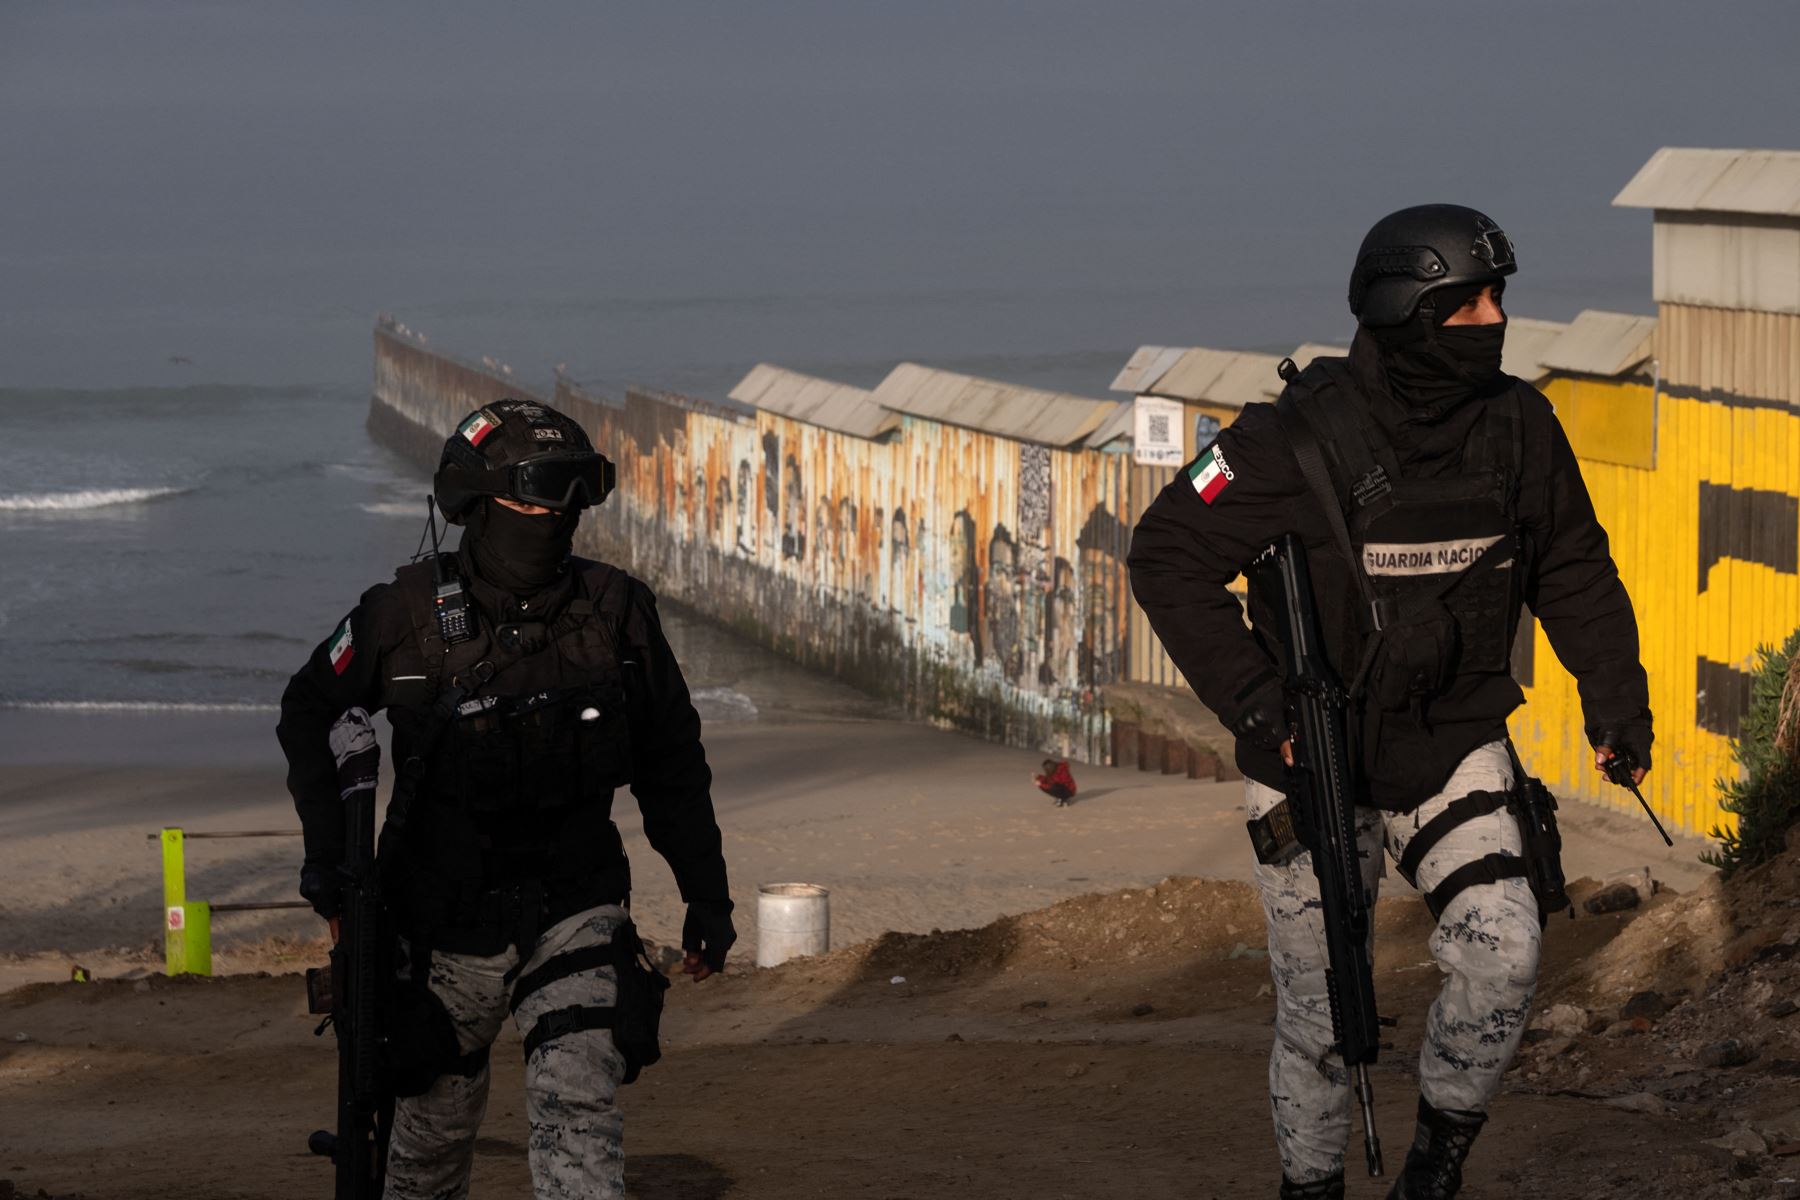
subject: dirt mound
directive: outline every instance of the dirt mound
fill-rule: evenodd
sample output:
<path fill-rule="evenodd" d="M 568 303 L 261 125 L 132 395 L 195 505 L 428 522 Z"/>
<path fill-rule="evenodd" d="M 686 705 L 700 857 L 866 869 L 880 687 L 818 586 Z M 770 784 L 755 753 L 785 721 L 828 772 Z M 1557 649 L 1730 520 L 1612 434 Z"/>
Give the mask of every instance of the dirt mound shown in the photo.
<path fill-rule="evenodd" d="M 959 979 L 997 974 L 1076 970 L 1089 967 L 1117 968 L 1160 956 L 1194 960 L 1259 956 L 1265 941 L 1264 919 L 1254 891 L 1247 883 L 1169 877 L 1150 887 L 1074 897 L 1031 912 L 1006 916 L 978 928 L 916 934 L 894 932 L 821 956 L 784 964 L 770 973 L 773 978 L 804 977 L 809 983 L 889 982 L 893 977 Z"/>
<path fill-rule="evenodd" d="M 1530 1090 L 1602 1096 L 1637 1111 L 1715 1119 L 1728 1132 L 1710 1145 L 1731 1151 L 1746 1171 L 1770 1156 L 1800 1154 L 1800 837 L 1797 830 L 1783 856 L 1723 881 L 1714 878 L 1685 895 L 1657 897 L 1611 939 L 1571 962 L 1545 985 L 1524 1051 L 1514 1065 L 1516 1083 Z"/>
<path fill-rule="evenodd" d="M 1685 895 L 1657 897 L 1611 940 L 1590 953 L 1557 983 L 1555 998 L 1592 1007 L 1620 1006 L 1642 990 L 1669 994 L 1690 994 L 1713 988 L 1732 975 L 1772 959 L 1787 960 L 1800 948 L 1800 832 L 1797 828 L 1784 855 L 1738 874 L 1727 883 L 1715 876 Z"/>
<path fill-rule="evenodd" d="M 976 968 L 1079 968 L 1092 965 L 1115 965 L 1162 953 L 1214 958 L 1264 945 L 1264 918 L 1254 890 L 1248 884 L 1172 877 L 1148 888 L 1076 897 L 1039 910 L 1004 918 L 978 929 L 924 934 L 887 933 L 866 946 L 860 969 L 873 975 L 925 971 L 954 976 Z"/>

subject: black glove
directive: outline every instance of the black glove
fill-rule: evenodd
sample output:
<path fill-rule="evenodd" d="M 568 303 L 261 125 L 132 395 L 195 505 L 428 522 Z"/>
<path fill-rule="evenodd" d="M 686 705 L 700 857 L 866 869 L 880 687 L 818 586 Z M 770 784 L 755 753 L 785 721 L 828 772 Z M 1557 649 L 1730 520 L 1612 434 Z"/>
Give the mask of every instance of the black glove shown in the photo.
<path fill-rule="evenodd" d="M 299 890 L 303 898 L 310 902 L 315 912 L 323 918 L 329 919 L 338 915 L 341 908 L 341 880 L 335 865 L 308 860 L 302 867 Z"/>
<path fill-rule="evenodd" d="M 682 946 L 685 951 L 699 952 L 704 963 L 715 972 L 722 971 L 727 953 L 738 938 L 730 915 L 734 906 L 730 900 L 689 901 L 682 934 Z"/>
<path fill-rule="evenodd" d="M 1628 780 L 1632 768 L 1641 768 L 1647 772 L 1651 767 L 1651 747 L 1653 736 L 1651 728 L 1646 725 L 1617 725 L 1603 728 L 1592 737 L 1592 743 L 1597 749 L 1602 746 L 1610 747 L 1614 751 L 1615 761 L 1624 763 L 1623 772 Z"/>
<path fill-rule="evenodd" d="M 1290 736 L 1283 692 L 1280 682 L 1271 675 L 1253 691 L 1230 726 L 1234 735 L 1260 749 L 1268 751 L 1277 750 Z"/>

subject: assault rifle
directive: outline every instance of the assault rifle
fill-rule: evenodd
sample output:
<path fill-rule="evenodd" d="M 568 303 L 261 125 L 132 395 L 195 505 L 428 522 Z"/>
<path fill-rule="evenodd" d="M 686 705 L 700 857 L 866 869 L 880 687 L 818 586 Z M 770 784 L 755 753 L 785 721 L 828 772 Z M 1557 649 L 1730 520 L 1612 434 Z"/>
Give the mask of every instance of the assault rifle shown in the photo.
<path fill-rule="evenodd" d="M 1336 1045 L 1361 1107 L 1368 1173 L 1376 1178 L 1384 1174 L 1367 1067 L 1378 1059 L 1380 1019 L 1376 1012 L 1370 950 L 1373 912 L 1360 869 L 1350 763 L 1349 696 L 1327 659 L 1304 549 L 1299 537 L 1287 533 L 1255 565 L 1273 596 L 1286 666 L 1284 686 L 1293 756 L 1288 797 L 1295 834 L 1310 852 L 1320 894 L 1328 955 L 1327 988 Z"/>
<path fill-rule="evenodd" d="M 310 1011 L 330 1013 L 314 1033 L 333 1027 L 338 1053 L 337 1131 L 318 1130 L 307 1142 L 313 1152 L 330 1158 L 335 1166 L 335 1200 L 376 1200 L 383 1191 L 393 1100 L 381 1063 L 381 1034 L 392 964 L 374 852 L 375 801 L 380 751 L 366 712 L 352 708 L 332 727 L 332 746 L 339 760 L 338 781 L 345 814 L 345 851 L 342 863 L 339 931 L 327 968 L 307 971 Z"/>

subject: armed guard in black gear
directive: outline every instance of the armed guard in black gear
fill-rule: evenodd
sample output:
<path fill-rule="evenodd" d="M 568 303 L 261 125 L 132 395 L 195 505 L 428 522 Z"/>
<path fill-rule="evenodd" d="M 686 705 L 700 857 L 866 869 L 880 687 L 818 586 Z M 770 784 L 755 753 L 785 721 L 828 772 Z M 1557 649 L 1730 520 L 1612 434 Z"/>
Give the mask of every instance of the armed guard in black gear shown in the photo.
<path fill-rule="evenodd" d="M 466 1196 L 476 1135 L 487 1101 L 489 1048 L 509 1014 L 525 1039 L 529 1164 L 538 1196 L 623 1197 L 621 1118 L 613 1094 L 658 1056 L 656 1025 L 667 980 L 647 963 L 627 911 L 631 874 L 611 810 L 616 788 L 631 786 L 649 843 L 669 862 L 687 906 L 684 971 L 699 980 L 721 969 L 736 933 L 699 721 L 647 587 L 620 570 L 570 554 L 581 512 L 605 500 L 614 472 L 577 422 L 537 401 L 501 399 L 469 415 L 447 441 L 433 485 L 437 507 L 466 532 L 454 553 L 432 553 L 366 593 L 287 686 L 278 730 L 306 840 L 302 892 L 326 918 L 338 916 L 347 885 L 361 878 L 346 861 L 345 816 L 330 731 L 349 710 L 388 711 L 394 784 L 376 851 L 390 987 L 353 1030 L 361 1038 L 377 1024 L 386 1103 L 357 1082 L 353 1117 L 373 1116 L 388 1200 Z M 314 1148 L 348 1155 L 343 1136 L 320 1135 Z"/>
<path fill-rule="evenodd" d="M 1347 356 L 1282 367 L 1287 385 L 1276 405 L 1249 405 L 1154 502 L 1137 525 L 1129 558 L 1134 595 L 1198 696 L 1236 733 L 1277 1000 L 1270 1094 L 1285 1197 L 1342 1197 L 1353 1072 L 1372 1059 L 1369 1012 L 1334 1014 L 1333 964 L 1357 959 L 1325 949 L 1354 931 L 1325 928 L 1313 849 L 1324 846 L 1344 874 L 1350 914 L 1373 902 L 1386 851 L 1437 919 L 1429 947 L 1446 979 L 1425 1023 L 1417 1132 L 1390 1198 L 1441 1200 L 1458 1192 L 1464 1161 L 1523 1033 L 1535 987 L 1543 916 L 1565 906 L 1552 797 L 1523 771 L 1507 737 L 1506 718 L 1524 699 L 1510 666 L 1522 606 L 1537 616 L 1561 661 L 1577 677 L 1588 738 L 1610 778 L 1636 782 L 1650 766 L 1651 720 L 1634 616 L 1565 435 L 1542 394 L 1501 370 L 1504 283 L 1517 269 L 1512 241 L 1483 213 L 1450 204 L 1400 210 L 1375 224 L 1358 251 L 1348 298 L 1360 325 Z M 1356 853 L 1344 856 L 1315 828 L 1331 765 L 1296 718 L 1309 702 L 1342 694 Z M 1310 564 L 1310 596 L 1283 595 L 1266 568 L 1250 574 L 1249 625 L 1226 584 L 1281 545 Z M 1310 681 L 1283 636 L 1295 611 L 1316 622 L 1328 671 Z M 1370 1169 L 1380 1160 L 1369 1129 Z"/>

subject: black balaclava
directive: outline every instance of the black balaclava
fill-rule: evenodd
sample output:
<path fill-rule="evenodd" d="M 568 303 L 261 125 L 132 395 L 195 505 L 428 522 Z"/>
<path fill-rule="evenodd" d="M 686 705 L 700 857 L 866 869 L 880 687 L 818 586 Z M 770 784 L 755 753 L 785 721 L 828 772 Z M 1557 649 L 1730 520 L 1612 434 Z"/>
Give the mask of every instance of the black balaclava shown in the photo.
<path fill-rule="evenodd" d="M 1351 351 L 1352 362 L 1361 366 L 1370 395 L 1372 414 L 1386 430 L 1404 468 L 1426 476 L 1456 468 L 1470 433 L 1482 414 L 1482 406 L 1467 401 L 1493 392 L 1501 377 L 1500 362 L 1506 322 L 1478 326 L 1445 326 L 1441 323 L 1485 285 L 1444 288 L 1431 293 L 1412 318 L 1400 326 L 1359 329 Z"/>
<path fill-rule="evenodd" d="M 491 584 L 521 597 L 541 591 L 561 576 L 572 550 L 573 535 L 580 518 L 579 511 L 530 515 L 513 510 L 491 498 L 484 498 L 467 514 L 463 542 L 479 575 Z"/>
<path fill-rule="evenodd" d="M 1487 284 L 1477 284 L 1440 289 L 1429 294 L 1411 319 L 1402 325 L 1368 330 L 1380 349 L 1391 391 L 1396 399 L 1410 408 L 1448 409 L 1484 390 L 1499 378 L 1506 323 L 1448 326 L 1443 323 Z"/>

